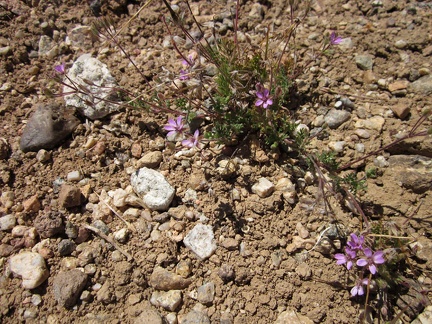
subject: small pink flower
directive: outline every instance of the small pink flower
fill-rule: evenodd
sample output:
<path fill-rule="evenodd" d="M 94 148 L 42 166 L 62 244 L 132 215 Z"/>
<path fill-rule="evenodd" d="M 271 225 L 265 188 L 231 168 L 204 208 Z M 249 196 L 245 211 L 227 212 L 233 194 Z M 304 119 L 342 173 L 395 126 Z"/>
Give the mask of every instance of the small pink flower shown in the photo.
<path fill-rule="evenodd" d="M 265 109 L 273 104 L 273 101 L 270 95 L 270 91 L 262 86 L 260 83 L 257 83 L 256 86 L 256 95 L 258 99 L 257 100 L 255 103 L 255 106 L 261 106 Z"/>
<path fill-rule="evenodd" d="M 337 45 L 341 43 L 343 39 L 339 36 L 337 36 L 337 34 L 333 31 L 330 35 L 330 44 L 333 45 Z"/>
<path fill-rule="evenodd" d="M 374 254 L 373 251 L 369 248 L 364 248 L 363 250 L 365 257 L 358 260 L 357 260 L 356 264 L 361 267 L 368 266 L 369 270 L 372 274 L 376 274 L 377 270 L 377 269 L 376 265 L 385 263 L 384 252 L 382 251 L 376 251 Z"/>
<path fill-rule="evenodd" d="M 345 250 L 345 254 L 339 253 L 335 254 L 334 256 L 337 261 L 338 266 L 339 265 L 346 264 L 347 269 L 349 270 L 352 268 L 354 259 L 356 258 L 356 252 L 352 250 L 348 247 L 346 247 Z"/>
<path fill-rule="evenodd" d="M 183 121 L 183 117 L 181 115 L 174 120 L 175 119 L 169 119 L 167 124 L 164 127 L 165 130 L 170 131 L 167 133 L 167 137 L 175 137 L 183 133 L 185 129 L 185 125 Z"/>
<path fill-rule="evenodd" d="M 199 148 L 200 144 L 199 132 L 198 128 L 191 137 L 182 141 L 182 145 L 191 148 Z"/>
<path fill-rule="evenodd" d="M 66 73 L 65 72 L 65 63 L 62 63 L 62 64 L 55 66 L 54 69 L 57 73 L 62 74 Z"/>
<path fill-rule="evenodd" d="M 363 286 L 369 284 L 369 282 L 368 278 L 363 278 L 365 279 L 358 279 L 355 286 L 351 289 L 351 294 L 353 297 L 358 295 L 359 296 L 364 295 L 364 290 Z"/>

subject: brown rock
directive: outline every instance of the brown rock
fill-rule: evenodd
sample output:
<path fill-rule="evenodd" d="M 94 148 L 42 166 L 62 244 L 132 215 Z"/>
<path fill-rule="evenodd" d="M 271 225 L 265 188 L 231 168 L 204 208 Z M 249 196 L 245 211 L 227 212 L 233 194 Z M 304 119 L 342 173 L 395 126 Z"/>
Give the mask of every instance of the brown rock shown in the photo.
<path fill-rule="evenodd" d="M 63 215 L 57 212 L 50 212 L 48 213 L 44 213 L 37 216 L 34 221 L 34 226 L 39 234 L 41 238 L 47 238 L 52 237 L 57 234 L 60 234 L 64 232 Z"/>
<path fill-rule="evenodd" d="M 162 161 L 163 157 L 161 152 L 159 151 L 152 151 L 154 152 L 149 152 L 144 155 L 141 159 L 137 161 L 137 165 L 135 165 L 139 168 L 145 167 L 150 168 L 157 168 Z"/>
<path fill-rule="evenodd" d="M 407 106 L 403 104 L 397 104 L 399 105 L 391 106 L 391 109 L 396 116 L 401 119 L 405 119 L 408 115 L 410 111 L 410 107 Z"/>
<path fill-rule="evenodd" d="M 37 212 L 40 210 L 41 206 L 41 205 L 36 195 L 35 195 L 23 202 L 23 207 L 26 212 Z"/>
<path fill-rule="evenodd" d="M 87 275 L 81 271 L 77 269 L 73 269 L 65 272 L 61 272 L 54 278 L 53 283 L 53 289 L 54 297 L 58 303 L 60 305 L 64 307 L 69 308 L 75 305 L 79 297 L 87 282 Z"/>
<path fill-rule="evenodd" d="M 78 206 L 81 204 L 81 193 L 80 189 L 72 185 L 64 184 L 61 187 L 59 195 L 59 204 L 61 207 L 68 208 Z"/>
<path fill-rule="evenodd" d="M 376 78 L 372 70 L 366 70 L 363 75 L 363 79 L 364 83 L 369 84 L 371 84 L 375 82 L 376 80 Z"/>
<path fill-rule="evenodd" d="M 154 289 L 167 291 L 170 290 L 179 290 L 183 289 L 187 287 L 191 284 L 191 279 L 186 279 L 163 268 L 158 266 L 154 270 L 150 277 L 149 283 Z"/>
<path fill-rule="evenodd" d="M 142 149 L 141 145 L 137 143 L 133 143 L 131 147 L 131 152 L 132 156 L 136 158 L 140 158 L 142 154 Z"/>
<path fill-rule="evenodd" d="M 407 89 L 408 85 L 409 85 L 409 81 L 403 80 L 399 80 L 394 82 L 390 84 L 389 83 L 388 89 L 389 91 L 393 93 L 393 92 Z"/>

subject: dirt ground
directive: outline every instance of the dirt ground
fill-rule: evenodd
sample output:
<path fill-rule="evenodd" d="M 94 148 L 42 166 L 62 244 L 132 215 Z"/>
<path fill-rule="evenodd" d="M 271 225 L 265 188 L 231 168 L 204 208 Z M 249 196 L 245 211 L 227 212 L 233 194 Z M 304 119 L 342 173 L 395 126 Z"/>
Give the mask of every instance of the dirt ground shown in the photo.
<path fill-rule="evenodd" d="M 80 122 L 71 135 L 47 152 L 21 152 L 20 137 L 36 105 L 63 101 L 46 97 L 43 88 L 60 89 L 53 80 L 55 66 L 63 62 L 69 67 L 81 54 L 90 53 L 106 64 L 120 86 L 135 91 L 145 91 L 147 84 L 117 47 L 94 39 L 87 28 L 72 32 L 78 26 L 90 26 L 97 16 L 111 17 L 119 30 L 138 11 L 143 2 L 122 0 L 71 1 L 45 0 L 0 0 L 0 189 L 1 195 L 0 216 L 15 215 L 16 224 L 1 232 L 0 322 L 10 323 L 290 323 L 279 314 L 293 310 L 299 323 L 359 323 L 365 297 L 350 297 L 352 282 L 345 268 L 336 264 L 334 257 L 346 235 L 364 229 L 364 219 L 351 211 L 339 196 L 329 198 L 332 211 L 324 210 L 316 177 L 307 173 L 307 165 L 285 154 L 274 155 L 247 142 L 236 152 L 231 148 L 222 149 L 220 154 L 197 154 L 180 159 L 175 157 L 175 150 L 165 139 L 164 125 L 168 117 L 131 109 L 123 109 L 100 120 L 91 121 L 75 113 Z M 329 32 L 335 31 L 345 39 L 332 56 L 323 58 L 298 79 L 300 87 L 318 94 L 318 99 L 303 104 L 297 108 L 298 118 L 312 130 L 321 126 L 319 122 L 341 97 L 353 102 L 348 120 L 312 139 L 309 148 L 312 152 L 331 148 L 342 141 L 344 146 L 337 157 L 341 165 L 386 145 L 411 129 L 431 102 L 432 41 L 432 5 L 429 1 L 388 0 L 376 1 L 323 0 L 315 2 L 295 36 L 301 50 L 317 46 Z M 370 302 L 376 323 L 395 318 L 403 310 L 398 322 L 411 323 L 431 301 L 432 242 L 430 238 L 432 165 L 432 142 L 430 136 L 409 140 L 355 165 L 360 176 L 375 167 L 377 176 L 367 179 L 367 189 L 357 192 L 357 198 L 371 223 L 385 230 L 388 235 L 405 236 L 407 259 L 400 271 L 406 281 L 382 294 L 371 293 Z M 169 15 L 162 1 L 155 0 L 120 33 L 120 42 L 142 70 L 147 81 L 154 81 L 163 70 L 177 71 L 181 67 L 180 59 L 172 46 L 166 44 L 168 34 L 159 17 Z M 149 152 L 161 152 L 161 161 L 153 168 L 162 173 L 177 192 L 167 212 L 152 211 L 132 204 L 122 205 L 113 212 L 103 202 L 113 205 L 107 192 L 128 188 L 131 174 Z M 239 29 L 253 38 L 267 26 L 277 34 L 289 27 L 289 1 L 240 1 Z M 35 289 L 23 289 L 21 277 L 13 275 L 8 267 L 11 256 L 34 250 L 43 256 L 49 271 L 49 278 Z M 157 291 L 152 278 L 158 266 L 183 276 L 190 283 L 181 290 L 181 302 L 171 310 L 150 301 Z M 60 272 L 81 268 L 88 276 L 76 302 L 68 308 L 61 305 L 55 297 L 55 279 Z M 212 226 L 217 248 L 207 260 L 200 260 L 181 241 L 200 221 Z M 199 22 L 212 22 L 218 14 L 233 12 L 235 1 L 192 1 L 191 7 Z M 265 199 L 252 192 L 252 185 L 263 176 L 275 184 L 286 177 L 296 185 L 296 195 L 291 203 L 279 188 Z M 59 193 L 63 182 L 79 189 L 82 196 L 78 204 L 68 207 Z M 231 178 L 221 176 L 217 169 L 219 161 L 232 157 L 239 166 Z M 103 220 L 116 247 L 88 228 L 97 219 Z M 214 297 L 203 299 L 200 288 L 207 283 L 214 284 Z M 115 214 L 122 214 L 133 227 L 124 238 L 116 239 L 126 226 Z M 363 54 L 373 61 L 372 69 L 363 70 L 358 61 Z M 41 233 L 54 219 L 62 219 L 57 231 Z M 52 47 L 41 55 L 42 36 L 47 36 Z M 73 247 L 67 253 L 59 248 L 66 239 Z M 77 181 L 69 174 L 77 170 L 82 176 Z M 418 80 L 424 80 L 423 89 L 416 88 Z M 229 24 L 229 14 L 218 26 Z M 294 13 L 302 13 L 301 2 Z M 71 228 L 77 229 L 77 235 L 70 234 Z M 432 124 L 427 120 L 420 130 Z"/>

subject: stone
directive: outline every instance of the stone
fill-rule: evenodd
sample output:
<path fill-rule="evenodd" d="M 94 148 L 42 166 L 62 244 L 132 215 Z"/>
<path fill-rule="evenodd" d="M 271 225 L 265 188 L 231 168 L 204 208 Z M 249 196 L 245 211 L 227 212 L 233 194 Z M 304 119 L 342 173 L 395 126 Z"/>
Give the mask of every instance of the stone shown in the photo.
<path fill-rule="evenodd" d="M 404 119 L 409 115 L 410 111 L 410 107 L 404 104 L 395 104 L 397 105 L 393 105 L 390 107 L 393 112 L 398 118 L 403 119 Z"/>
<path fill-rule="evenodd" d="M 393 93 L 393 92 L 397 91 L 402 90 L 408 89 L 407 88 L 410 83 L 409 81 L 403 80 L 399 80 L 389 84 L 388 86 L 388 90 Z"/>
<path fill-rule="evenodd" d="M 79 170 L 75 170 L 70 172 L 67 174 L 67 181 L 73 182 L 77 182 L 81 180 L 82 180 L 83 176 Z"/>
<path fill-rule="evenodd" d="M 39 211 L 41 207 L 41 205 L 38 198 L 37 199 L 37 195 L 34 195 L 24 201 L 23 203 L 23 207 L 26 212 L 31 212 L 35 213 Z"/>
<path fill-rule="evenodd" d="M 63 220 L 64 215 L 58 212 L 51 211 L 47 213 L 40 213 L 34 220 L 33 224 L 39 234 L 41 238 L 49 238 L 54 236 L 57 234 L 62 234 L 65 229 L 64 225 Z"/>
<path fill-rule="evenodd" d="M 20 149 L 24 152 L 32 151 L 36 152 L 42 149 L 52 149 L 61 143 L 70 135 L 80 122 L 77 118 L 73 116 L 73 111 L 67 110 L 61 105 L 56 103 L 49 104 L 42 104 L 36 105 L 35 111 L 28 121 L 23 131 L 20 141 Z"/>
<path fill-rule="evenodd" d="M 162 291 L 154 291 L 150 299 L 150 303 L 155 306 L 164 308 L 166 310 L 171 311 L 171 312 L 176 310 L 182 301 L 182 294 L 180 290 L 171 290 L 166 292 Z"/>
<path fill-rule="evenodd" d="M 379 116 L 374 116 L 366 120 L 362 119 L 357 120 L 355 124 L 355 128 L 363 128 L 367 129 L 374 130 L 381 132 L 384 124 L 385 123 L 385 119 L 383 117 Z"/>
<path fill-rule="evenodd" d="M 355 58 L 355 62 L 358 68 L 359 68 L 362 70 L 372 70 L 373 66 L 373 60 L 371 56 L 369 55 L 357 55 Z"/>
<path fill-rule="evenodd" d="M 92 31 L 90 26 L 76 26 L 69 31 L 66 40 L 66 44 L 70 45 L 73 49 L 78 51 L 87 50 L 92 50 L 93 46 L 93 42 L 97 39 L 96 38 Z"/>
<path fill-rule="evenodd" d="M 274 323 L 275 324 L 288 324 L 286 323 L 293 324 L 313 324 L 314 322 L 310 319 L 302 314 L 298 313 L 294 310 L 287 310 L 283 312 L 279 314 L 279 315 Z"/>
<path fill-rule="evenodd" d="M 32 252 L 22 252 L 18 254 L 13 256 L 9 260 L 9 264 L 11 272 L 18 276 L 22 277 L 22 287 L 25 289 L 33 289 L 39 286 L 48 278 L 49 274 L 44 258 L 40 254 Z"/>
<path fill-rule="evenodd" d="M 159 166 L 163 159 L 162 153 L 159 151 L 153 151 L 147 153 L 140 159 L 136 162 L 136 167 L 139 168 L 145 167 L 153 169 L 153 168 L 157 168 Z"/>
<path fill-rule="evenodd" d="M 253 193 L 257 194 L 259 197 L 264 198 L 268 197 L 274 192 L 275 188 L 274 184 L 266 178 L 262 177 L 258 179 L 258 181 L 252 187 L 251 189 Z"/>
<path fill-rule="evenodd" d="M 344 147 L 346 143 L 345 141 L 331 141 L 330 143 L 329 141 L 328 147 L 333 151 L 337 153 L 339 153 L 343 152 L 344 148 Z"/>
<path fill-rule="evenodd" d="M 211 305 L 213 302 L 215 294 L 215 286 L 213 282 L 209 282 L 197 288 L 197 298 L 200 303 L 204 305 Z"/>
<path fill-rule="evenodd" d="M 330 129 L 336 129 L 341 125 L 350 119 L 351 115 L 351 113 L 347 111 L 343 110 L 331 109 L 326 115 L 324 118 L 325 123 L 327 124 Z"/>
<path fill-rule="evenodd" d="M 200 308 L 198 303 L 193 309 L 186 314 L 184 315 L 179 316 L 179 322 L 182 324 L 210 324 L 211 322 L 209 318 L 202 306 L 202 304 Z"/>
<path fill-rule="evenodd" d="M 56 57 L 59 53 L 59 47 L 56 41 L 55 41 L 48 36 L 46 35 L 42 35 L 39 40 L 38 53 L 39 57 L 44 57 L 44 56 L 52 59 L 52 58 Z"/>
<path fill-rule="evenodd" d="M 421 314 L 419 314 L 415 320 L 410 323 L 413 324 L 427 324 L 432 323 L 432 305 L 430 305 L 426 307 Z"/>
<path fill-rule="evenodd" d="M 57 248 L 60 255 L 60 256 L 64 256 L 69 255 L 76 249 L 76 245 L 72 240 L 68 239 L 65 239 L 60 241 Z"/>
<path fill-rule="evenodd" d="M 149 280 L 149 285 L 153 287 L 154 289 L 167 291 L 172 290 L 180 290 L 188 287 L 191 283 L 191 279 L 186 279 L 181 276 L 171 272 L 161 267 L 158 266 L 154 268 Z"/>
<path fill-rule="evenodd" d="M 125 243 L 127 241 L 129 233 L 127 229 L 125 228 L 123 228 L 113 233 L 115 240 L 121 243 Z"/>
<path fill-rule="evenodd" d="M 427 75 L 423 76 L 410 84 L 408 88 L 410 91 L 420 95 L 428 95 L 432 94 L 432 74 Z"/>
<path fill-rule="evenodd" d="M 198 224 L 184 237 L 183 241 L 186 247 L 192 251 L 200 260 L 204 260 L 210 257 L 215 251 L 217 247 L 212 227 L 210 225 Z"/>
<path fill-rule="evenodd" d="M 403 187 L 419 194 L 423 193 L 431 189 L 432 177 L 432 158 L 419 155 L 391 155 L 388 160 L 389 165 L 388 172 L 393 175 L 395 180 Z"/>
<path fill-rule="evenodd" d="M 311 269 L 307 263 L 303 262 L 296 267 L 295 271 L 301 278 L 305 280 L 309 280 L 311 278 L 312 274 L 312 273 Z"/>
<path fill-rule="evenodd" d="M 126 201 L 127 197 L 129 194 L 126 190 L 119 188 L 118 189 L 109 191 L 107 194 L 108 194 L 108 196 L 112 198 L 112 203 L 115 207 L 119 207 L 119 208 L 123 207 L 127 205 Z"/>
<path fill-rule="evenodd" d="M 118 110 L 121 102 L 115 90 L 110 90 L 118 86 L 107 66 L 95 58 L 91 57 L 91 54 L 83 54 L 74 62 L 63 82 L 70 86 L 64 86 L 63 91 L 66 93 L 71 91 L 69 79 L 76 83 L 89 90 L 89 95 L 80 94 L 80 95 L 75 94 L 65 95 L 64 98 L 67 106 L 71 106 L 77 108 L 80 113 L 91 120 L 100 119 Z M 87 80 L 94 85 L 87 84 L 82 80 Z"/>
<path fill-rule="evenodd" d="M 155 309 L 149 305 L 147 306 L 146 306 L 138 317 L 134 319 L 133 323 L 136 324 L 141 324 L 145 323 L 154 324 L 163 324 L 164 322 L 159 312 Z"/>
<path fill-rule="evenodd" d="M 0 230 L 3 231 L 8 231 L 13 229 L 16 224 L 16 218 L 13 214 L 10 214 L 0 217 Z"/>
<path fill-rule="evenodd" d="M 373 84 L 377 80 L 376 77 L 372 71 L 373 70 L 366 70 L 363 75 L 363 79 L 364 83 L 369 84 Z"/>
<path fill-rule="evenodd" d="M 53 282 L 53 290 L 54 298 L 60 306 L 67 308 L 71 308 L 75 305 L 87 282 L 88 276 L 83 272 L 77 269 L 72 269 L 64 272 L 60 272 L 54 277 Z"/>
<path fill-rule="evenodd" d="M 81 192 L 79 188 L 73 185 L 63 184 L 60 189 L 58 201 L 60 206 L 65 208 L 69 208 L 79 206 L 81 203 Z"/>
<path fill-rule="evenodd" d="M 44 163 L 50 160 L 51 158 L 51 152 L 48 151 L 44 149 L 40 149 L 37 153 L 36 158 L 39 162 Z"/>
<path fill-rule="evenodd" d="M 174 198 L 175 190 L 168 182 L 162 174 L 154 170 L 143 167 L 131 175 L 131 184 L 135 192 L 143 201 L 148 208 L 152 210 L 162 211 L 166 211 Z"/>

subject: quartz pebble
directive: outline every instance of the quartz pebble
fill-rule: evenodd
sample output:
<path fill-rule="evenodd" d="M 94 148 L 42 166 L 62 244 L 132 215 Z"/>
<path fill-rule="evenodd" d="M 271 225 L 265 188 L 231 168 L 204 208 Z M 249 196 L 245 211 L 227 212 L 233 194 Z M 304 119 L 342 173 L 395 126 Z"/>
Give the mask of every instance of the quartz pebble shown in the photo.
<path fill-rule="evenodd" d="M 49 274 L 44 258 L 40 254 L 32 252 L 22 252 L 10 258 L 9 263 L 11 272 L 18 276 L 22 277 L 22 284 L 23 288 L 28 289 L 34 289 L 40 285 L 48 278 Z"/>
<path fill-rule="evenodd" d="M 183 241 L 186 247 L 190 249 L 200 260 L 204 260 L 210 257 L 214 253 L 217 248 L 212 227 L 210 225 L 198 224 L 186 235 Z"/>
<path fill-rule="evenodd" d="M 150 303 L 155 306 L 157 307 L 161 307 L 169 311 L 175 311 L 178 307 L 180 304 L 182 300 L 182 294 L 180 290 L 171 290 L 166 292 L 162 291 L 154 291 L 150 299 Z"/>
<path fill-rule="evenodd" d="M 10 214 L 0 217 L 0 230 L 3 231 L 8 231 L 13 229 L 16 224 L 16 218 L 13 214 Z"/>
<path fill-rule="evenodd" d="M 252 187 L 252 192 L 256 194 L 261 198 L 265 198 L 271 195 L 273 192 L 275 188 L 274 184 L 266 178 L 262 177 L 258 179 L 258 181 Z"/>

